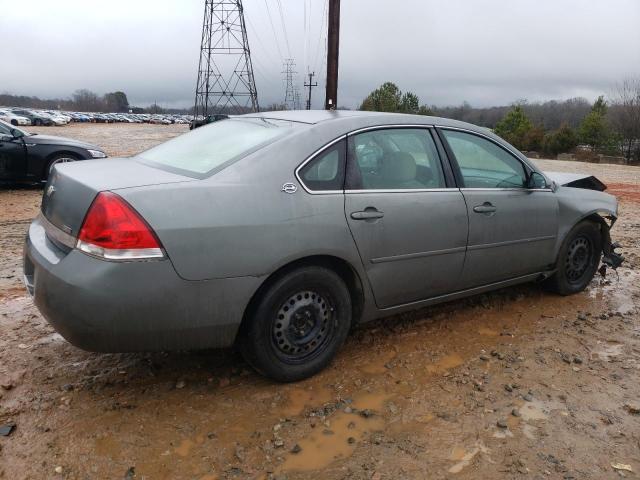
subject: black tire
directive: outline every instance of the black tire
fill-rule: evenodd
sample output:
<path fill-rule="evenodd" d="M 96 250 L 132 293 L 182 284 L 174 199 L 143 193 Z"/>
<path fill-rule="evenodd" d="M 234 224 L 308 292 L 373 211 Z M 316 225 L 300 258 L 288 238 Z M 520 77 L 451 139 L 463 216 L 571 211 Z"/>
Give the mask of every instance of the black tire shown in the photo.
<path fill-rule="evenodd" d="M 18 121 L 14 119 L 12 121 L 11 119 L 11 124 L 15 126 L 18 126 Z"/>
<path fill-rule="evenodd" d="M 570 295 L 583 291 L 593 278 L 598 268 L 602 252 L 602 239 L 599 225 L 591 221 L 585 220 L 574 226 L 567 236 L 560 250 L 556 267 L 557 271 L 547 282 L 548 288 L 561 295 Z"/>
<path fill-rule="evenodd" d="M 318 266 L 308 266 L 291 271 L 275 281 L 253 303 L 241 329 L 238 345 L 245 360 L 259 372 L 272 379 L 281 382 L 292 382 L 307 378 L 319 372 L 329 364 L 347 337 L 351 325 L 352 307 L 349 291 L 343 280 L 333 271 Z"/>
<path fill-rule="evenodd" d="M 38 119 L 35 119 L 34 122 L 33 122 L 35 126 L 41 126 L 42 124 L 42 120 Z"/>
<path fill-rule="evenodd" d="M 49 159 L 43 172 L 42 177 L 42 181 L 47 181 L 50 174 L 53 168 L 57 163 L 61 163 L 80 160 L 77 156 L 71 154 L 61 153 L 63 154 L 58 154 Z"/>

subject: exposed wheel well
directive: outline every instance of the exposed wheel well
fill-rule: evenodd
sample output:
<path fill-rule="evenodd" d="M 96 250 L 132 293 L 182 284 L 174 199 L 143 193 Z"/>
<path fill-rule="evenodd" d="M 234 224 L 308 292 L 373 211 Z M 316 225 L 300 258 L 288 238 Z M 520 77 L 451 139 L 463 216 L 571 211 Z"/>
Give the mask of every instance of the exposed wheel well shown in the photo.
<path fill-rule="evenodd" d="M 610 225 L 608 224 L 603 216 L 597 213 L 593 213 L 581 218 L 569 229 L 567 231 L 560 245 L 556 254 L 556 258 L 555 265 L 558 266 L 559 257 L 561 250 L 562 246 L 566 241 L 569 234 L 576 226 L 583 222 L 588 221 L 598 226 L 599 230 L 600 230 L 603 242 L 602 245 L 604 249 L 608 242 L 610 245 L 610 240 L 609 233 Z"/>
<path fill-rule="evenodd" d="M 239 331 L 239 335 L 243 330 L 243 326 L 255 306 L 263 293 L 277 280 L 288 273 L 298 268 L 309 266 L 319 266 L 332 270 L 342 278 L 349 290 L 352 302 L 352 325 L 356 325 L 361 317 L 364 306 L 364 291 L 360 277 L 353 267 L 346 261 L 338 257 L 327 255 L 317 255 L 299 259 L 289 263 L 281 267 L 270 275 L 255 292 L 245 309 Z"/>

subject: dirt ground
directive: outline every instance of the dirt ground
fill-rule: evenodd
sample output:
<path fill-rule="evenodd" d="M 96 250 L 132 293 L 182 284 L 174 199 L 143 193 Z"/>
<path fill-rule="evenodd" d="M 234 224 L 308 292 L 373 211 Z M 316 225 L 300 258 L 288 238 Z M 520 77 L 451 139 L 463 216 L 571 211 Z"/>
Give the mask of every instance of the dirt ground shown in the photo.
<path fill-rule="evenodd" d="M 3 188 L 0 192 L 0 426 L 16 424 L 9 436 L 0 436 L 0 478 L 7 479 L 302 479 L 581 479 L 638 478 L 640 463 L 640 168 L 539 160 L 545 170 L 592 172 L 610 185 L 610 192 L 621 196 L 621 213 L 612 236 L 623 244 L 627 261 L 617 274 L 596 278 L 584 293 L 565 298 L 548 293 L 536 284 L 513 288 L 380 321 L 355 330 L 332 366 L 312 379 L 291 385 L 277 385 L 255 374 L 234 352 L 224 351 L 108 355 L 83 352 L 61 339 L 38 313 L 21 284 L 21 249 L 28 223 L 36 215 L 42 191 L 36 188 Z M 104 147 L 110 155 L 128 155 L 185 130 L 180 126 L 81 125 L 37 130 L 84 139 Z"/>

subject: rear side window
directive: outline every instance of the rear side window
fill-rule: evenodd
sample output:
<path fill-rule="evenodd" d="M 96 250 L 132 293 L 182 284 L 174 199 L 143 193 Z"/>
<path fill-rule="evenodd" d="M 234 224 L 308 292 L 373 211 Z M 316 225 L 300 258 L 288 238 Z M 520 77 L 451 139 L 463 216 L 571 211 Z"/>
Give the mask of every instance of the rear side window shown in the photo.
<path fill-rule="evenodd" d="M 165 167 L 196 176 L 204 176 L 213 172 L 231 162 L 249 154 L 291 131 L 294 127 L 292 122 L 259 118 L 233 118 L 219 121 L 199 128 L 139 154 L 138 158 L 161 167 Z"/>
<path fill-rule="evenodd" d="M 322 152 L 304 166 L 299 173 L 300 179 L 309 190 L 316 191 L 327 191 L 342 190 L 344 183 L 345 159 L 346 151 L 345 142 L 343 139 Z"/>
<path fill-rule="evenodd" d="M 406 190 L 444 188 L 446 186 L 441 164 L 433 139 L 427 129 L 395 128 L 370 131 L 349 137 L 350 164 L 349 171 L 349 189 L 368 190 Z"/>
<path fill-rule="evenodd" d="M 473 134 L 451 130 L 441 130 L 456 159 L 462 175 L 465 188 L 522 188 L 526 186 L 527 176 L 523 164 L 516 158 L 505 150 L 489 140 Z"/>

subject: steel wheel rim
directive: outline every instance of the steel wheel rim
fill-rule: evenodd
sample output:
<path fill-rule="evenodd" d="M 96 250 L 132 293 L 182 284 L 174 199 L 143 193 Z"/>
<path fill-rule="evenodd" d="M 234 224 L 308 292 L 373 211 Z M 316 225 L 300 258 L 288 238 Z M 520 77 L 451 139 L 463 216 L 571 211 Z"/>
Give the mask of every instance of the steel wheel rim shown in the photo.
<path fill-rule="evenodd" d="M 315 291 L 309 290 L 303 290 L 292 295 L 279 307 L 272 325 L 272 342 L 277 355 L 291 363 L 297 363 L 305 361 L 321 352 L 327 344 L 333 333 L 334 328 L 333 315 L 334 309 L 326 297 Z"/>
<path fill-rule="evenodd" d="M 587 272 L 591 263 L 593 247 L 591 240 L 585 236 L 578 236 L 573 240 L 569 246 L 565 262 L 565 272 L 568 280 L 572 283 L 579 283 Z"/>
<path fill-rule="evenodd" d="M 71 162 L 75 161 L 75 159 L 68 157 L 63 157 L 58 159 L 57 159 L 52 162 L 49 168 L 49 173 L 51 173 L 56 165 L 60 163 L 64 163 Z"/>

